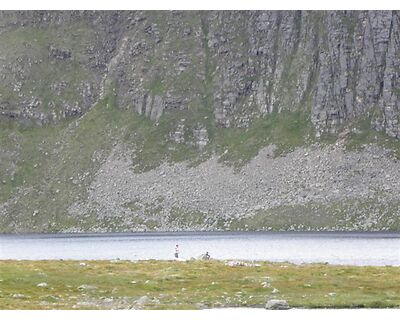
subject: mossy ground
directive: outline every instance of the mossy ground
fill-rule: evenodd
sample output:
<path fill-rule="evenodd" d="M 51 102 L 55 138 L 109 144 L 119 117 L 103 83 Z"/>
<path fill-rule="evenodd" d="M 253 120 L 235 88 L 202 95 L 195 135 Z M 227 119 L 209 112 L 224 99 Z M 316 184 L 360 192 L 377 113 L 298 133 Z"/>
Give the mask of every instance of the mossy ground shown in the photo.
<path fill-rule="evenodd" d="M 270 230 L 277 231 L 288 230 L 288 225 L 293 230 L 362 230 L 366 231 L 376 230 L 397 231 L 400 227 L 400 218 L 397 214 L 399 211 L 400 205 L 399 201 L 388 201 L 384 203 L 380 203 L 377 199 L 350 199 L 352 200 L 332 201 L 327 204 L 312 202 L 306 204 L 288 205 L 283 205 L 263 210 L 257 211 L 254 215 L 232 221 L 229 226 L 229 230 L 249 230 L 253 231 L 262 230 Z M 371 216 L 375 222 L 368 224 L 367 221 Z M 383 212 L 383 218 L 378 219 L 373 217 L 381 216 Z"/>
<path fill-rule="evenodd" d="M 79 93 L 81 84 L 85 82 L 95 84 L 96 73 L 88 65 L 89 56 L 87 52 L 87 47 L 95 36 L 95 32 L 87 23 L 76 23 L 69 26 L 54 25 L 49 29 L 30 26 L 15 27 L 0 34 L 0 41 L 8 44 L 1 47 L 2 57 L 5 61 L 15 63 L 14 59 L 18 61 L 20 66 L 18 72 L 11 68 L 5 72 L 6 78 L 2 80 L 0 88 L 0 101 L 13 107 L 18 106 L 21 100 L 21 94 L 25 95 L 25 99 L 40 98 L 41 102 L 40 109 L 45 112 L 53 112 L 59 116 L 65 104 L 74 104 L 83 105 L 83 98 Z M 48 60 L 50 46 L 70 49 L 73 54 L 73 59 L 55 62 Z M 57 83 L 64 83 L 66 87 L 57 94 L 50 88 Z M 22 84 L 18 91 L 14 89 L 15 83 L 19 83 L 22 72 L 22 77 L 30 80 Z"/>
<path fill-rule="evenodd" d="M 227 266 L 224 261 L 157 261 L 153 260 L 136 262 L 122 261 L 85 261 L 85 266 L 81 266 L 81 261 L 9 261 L 0 261 L 0 309 L 107 309 L 112 308 L 175 309 L 197 309 L 201 303 L 203 307 L 262 307 L 268 299 L 286 299 L 291 307 L 306 308 L 355 308 L 372 307 L 377 308 L 400 307 L 400 267 L 372 267 L 338 266 L 322 264 L 296 265 L 285 263 L 275 263 L 261 262 L 259 266 Z M 143 306 L 134 302 L 142 296 L 148 296 L 148 300 Z M 47 283 L 48 287 L 37 287 L 42 282 Z M 275 287 L 280 292 L 272 293 Z M 15 294 L 24 295 L 18 299 Z"/>
<path fill-rule="evenodd" d="M 348 151 L 355 150 L 360 150 L 368 144 L 372 143 L 380 146 L 388 150 L 392 151 L 394 157 L 400 160 L 400 140 L 390 137 L 383 132 L 375 131 L 371 126 L 371 121 L 375 116 L 374 114 L 366 116 L 349 125 L 354 129 L 346 140 L 346 147 Z"/>
<path fill-rule="evenodd" d="M 306 113 L 298 111 L 296 112 L 282 111 L 281 113 L 274 112 L 262 118 L 256 119 L 249 128 L 218 128 L 216 137 L 217 147 L 223 153 L 221 160 L 228 164 L 234 165 L 239 168 L 257 155 L 259 150 L 263 147 L 272 144 L 277 145 L 276 156 L 292 151 L 297 147 L 309 145 L 313 140 L 313 131 L 310 120 Z"/>

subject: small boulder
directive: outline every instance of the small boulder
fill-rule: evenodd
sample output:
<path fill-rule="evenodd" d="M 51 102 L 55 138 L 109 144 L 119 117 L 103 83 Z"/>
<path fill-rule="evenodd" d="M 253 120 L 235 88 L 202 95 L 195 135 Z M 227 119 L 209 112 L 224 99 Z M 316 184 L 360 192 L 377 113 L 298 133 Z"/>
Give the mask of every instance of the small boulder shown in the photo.
<path fill-rule="evenodd" d="M 196 303 L 195 306 L 196 308 L 201 310 L 202 309 L 206 309 L 207 307 L 208 306 L 203 303 Z"/>
<path fill-rule="evenodd" d="M 265 308 L 271 310 L 285 310 L 290 309 L 290 308 L 286 300 L 280 300 L 272 299 L 267 302 Z"/>
<path fill-rule="evenodd" d="M 98 288 L 96 286 L 83 284 L 84 285 L 79 286 L 78 289 L 81 290 L 94 290 Z"/>
<path fill-rule="evenodd" d="M 144 305 L 149 303 L 152 300 L 147 296 L 144 296 L 140 297 L 140 298 L 136 300 L 136 304 L 140 305 Z"/>
<path fill-rule="evenodd" d="M 49 285 L 47 283 L 43 282 L 38 284 L 37 283 L 37 287 L 46 287 Z"/>

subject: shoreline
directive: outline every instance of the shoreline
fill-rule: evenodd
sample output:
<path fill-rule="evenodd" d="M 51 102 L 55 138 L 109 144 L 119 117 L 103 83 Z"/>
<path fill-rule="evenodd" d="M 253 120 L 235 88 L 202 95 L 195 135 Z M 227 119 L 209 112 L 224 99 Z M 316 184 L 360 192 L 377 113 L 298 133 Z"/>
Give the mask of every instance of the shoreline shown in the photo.
<path fill-rule="evenodd" d="M 200 261 L 221 262 L 225 263 L 232 262 L 244 263 L 257 264 L 263 263 L 268 264 L 278 264 L 298 266 L 304 266 L 321 265 L 340 268 L 341 267 L 387 267 L 400 268 L 400 264 L 372 265 L 343 264 L 337 264 L 326 262 L 299 262 L 299 263 L 288 261 L 256 260 L 258 259 L 221 259 L 213 258 L 206 260 L 199 258 L 193 258 L 183 259 L 184 258 L 175 259 L 121 259 L 117 258 L 113 259 L 46 259 L 0 259 L 0 262 L 50 262 L 88 262 L 86 263 L 95 262 L 105 262 L 116 263 L 125 262 L 129 263 L 156 262 L 189 262 Z"/>
<path fill-rule="evenodd" d="M 155 235 L 159 236 L 184 235 L 201 235 L 208 234 L 212 235 L 227 234 L 293 234 L 299 235 L 303 234 L 305 235 L 309 234 L 318 235 L 335 235 L 333 234 L 342 235 L 354 234 L 361 235 L 386 234 L 392 234 L 400 237 L 400 230 L 373 230 L 369 231 L 361 230 L 322 230 L 324 231 L 312 230 L 307 231 L 303 230 L 206 230 L 202 231 L 196 230 L 184 230 L 182 231 L 143 231 L 99 232 L 62 232 L 64 231 L 56 232 L 29 232 L 23 233 L 19 232 L 13 233 L 4 233 L 0 232 L 0 236 L 48 236 L 61 237 L 65 236 L 78 237 L 86 237 L 107 236 L 111 237 L 116 236 L 150 236 Z"/>

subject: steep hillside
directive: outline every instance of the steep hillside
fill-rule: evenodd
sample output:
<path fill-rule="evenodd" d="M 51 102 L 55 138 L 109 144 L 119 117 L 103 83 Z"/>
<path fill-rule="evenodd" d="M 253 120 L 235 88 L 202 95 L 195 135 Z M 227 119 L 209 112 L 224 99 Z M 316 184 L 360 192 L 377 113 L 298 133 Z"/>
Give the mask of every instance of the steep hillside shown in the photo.
<path fill-rule="evenodd" d="M 400 12 L 362 12 L 234 12 L 230 11 L 196 12 L 18 12 L 0 12 L 0 232 L 33 232 L 166 230 L 400 230 L 400 124 Z"/>

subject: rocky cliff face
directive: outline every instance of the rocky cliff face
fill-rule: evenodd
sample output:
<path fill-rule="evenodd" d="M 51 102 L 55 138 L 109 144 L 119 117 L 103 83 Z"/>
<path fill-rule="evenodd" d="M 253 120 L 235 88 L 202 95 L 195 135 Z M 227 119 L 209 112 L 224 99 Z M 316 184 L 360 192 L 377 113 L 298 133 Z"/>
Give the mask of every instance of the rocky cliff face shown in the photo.
<path fill-rule="evenodd" d="M 1 229 L 6 230 L 118 230 L 214 228 L 242 228 L 241 221 L 256 228 L 399 229 L 397 185 L 380 178 L 376 180 L 370 173 L 391 175 L 382 164 L 396 168 L 397 162 L 386 150 L 398 151 L 400 135 L 400 13 L 395 11 L 319 12 L 298 11 L 248 12 L 219 11 L 205 12 L 8 12 L 0 12 L 0 173 L 2 180 L 0 200 Z M 302 151 L 315 166 L 323 160 L 313 157 L 315 148 L 329 154 L 343 153 L 336 164 L 325 162 L 327 176 L 320 181 L 319 175 L 307 167 L 301 173 L 315 178 L 298 181 L 291 176 Z M 173 166 L 180 161 L 189 161 L 191 166 L 207 166 L 203 174 L 186 173 L 194 184 L 181 184 L 185 180 L 170 167 L 157 169 L 164 161 Z M 212 181 L 213 172 L 221 178 L 215 182 L 217 196 L 208 195 L 200 186 L 214 187 L 196 179 Z M 145 176 L 147 170 L 168 180 L 168 188 Z M 268 152 L 272 149 L 273 162 L 252 159 Z M 251 176 L 260 170 L 264 183 L 256 184 Z M 104 175 L 110 165 L 118 171 L 107 179 Z M 324 211 L 319 223 L 313 224 L 313 217 Z M 238 201 L 241 188 L 247 189 L 243 201 Z M 228 168 L 217 170 L 213 158 Z M 276 226 L 272 217 L 287 217 Z M 329 180 L 337 191 L 329 194 Z M 360 180 L 349 178 L 360 170 Z M 115 153 L 123 155 L 124 161 L 114 159 Z M 286 172 L 278 181 L 276 176 L 282 169 Z M 124 172 L 125 180 L 118 178 L 118 172 Z M 179 192 L 188 187 L 188 197 Z M 379 198 L 372 209 L 368 204 Z M 333 152 L 328 145 L 336 141 Z M 347 151 L 356 158 L 346 158 Z M 241 187 L 229 189 L 231 183 Z M 338 205 L 345 198 L 344 208 Z M 253 223 L 263 220 L 260 227 Z"/>
<path fill-rule="evenodd" d="M 2 89 L 1 104 L 3 116 L 38 120 L 44 123 L 68 116 L 79 116 L 89 109 L 107 89 L 115 88 L 120 108 L 130 108 L 157 121 L 165 111 L 187 109 L 196 106 L 211 108 L 217 123 L 223 126 L 248 126 L 250 119 L 278 110 L 305 107 L 311 108 L 312 122 L 318 131 L 328 130 L 335 131 L 337 125 L 366 113 L 376 107 L 381 112 L 373 124 L 394 138 L 399 136 L 398 115 L 399 101 L 399 12 L 322 12 L 273 12 L 3 12 L 0 18 L 2 43 L 1 85 Z"/>

